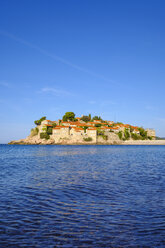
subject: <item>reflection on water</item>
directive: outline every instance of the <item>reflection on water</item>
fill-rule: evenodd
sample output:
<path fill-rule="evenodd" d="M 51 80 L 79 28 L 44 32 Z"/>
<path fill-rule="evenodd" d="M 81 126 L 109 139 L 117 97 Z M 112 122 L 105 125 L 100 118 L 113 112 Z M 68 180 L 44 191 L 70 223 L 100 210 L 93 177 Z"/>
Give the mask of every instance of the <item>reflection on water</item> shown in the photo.
<path fill-rule="evenodd" d="M 10 146 L 0 145 L 0 169 L 1 173 L 0 182 L 0 247 L 165 247 L 165 196 L 164 192 L 165 188 L 165 147 L 143 146 L 51 146 Z"/>

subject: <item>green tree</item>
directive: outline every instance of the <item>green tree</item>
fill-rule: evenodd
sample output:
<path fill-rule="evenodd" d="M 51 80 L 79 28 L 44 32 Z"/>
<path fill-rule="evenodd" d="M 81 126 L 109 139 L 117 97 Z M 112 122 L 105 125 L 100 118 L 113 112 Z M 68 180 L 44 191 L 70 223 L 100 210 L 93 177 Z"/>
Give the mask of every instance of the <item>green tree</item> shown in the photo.
<path fill-rule="evenodd" d="M 46 116 L 45 116 L 41 118 L 40 119 L 33 122 L 37 125 L 41 125 L 41 122 L 44 120 L 46 120 Z"/>
<path fill-rule="evenodd" d="M 138 129 L 140 133 L 140 135 L 142 138 L 143 139 L 147 139 L 148 138 L 147 135 L 147 131 L 143 130 L 145 129 L 141 127 L 141 128 Z"/>
<path fill-rule="evenodd" d="M 84 129 L 84 133 L 86 133 L 86 131 L 88 128 L 89 127 L 85 126 L 82 128 Z"/>
<path fill-rule="evenodd" d="M 55 123 L 53 123 L 52 126 L 54 128 L 58 125 Z"/>
<path fill-rule="evenodd" d="M 74 112 L 66 112 L 64 116 L 63 117 L 63 121 L 69 121 L 67 120 L 71 121 L 75 121 L 75 116 Z"/>
<path fill-rule="evenodd" d="M 91 122 L 91 114 L 89 114 L 89 118 Z"/>
<path fill-rule="evenodd" d="M 52 133 L 52 129 L 53 128 L 49 127 L 48 126 L 46 134 L 47 133 L 49 135 L 53 134 Z"/>
<path fill-rule="evenodd" d="M 88 116 L 84 116 L 86 115 L 82 116 L 81 120 L 85 122 L 89 122 L 90 121 L 90 117 Z"/>
<path fill-rule="evenodd" d="M 131 138 L 134 140 L 140 140 L 141 138 L 141 136 L 136 133 L 131 133 Z"/>
<path fill-rule="evenodd" d="M 42 139 L 46 139 L 47 141 L 50 137 L 46 132 L 42 132 L 41 134 L 40 132 L 40 138 Z"/>
<path fill-rule="evenodd" d="M 102 124 L 99 123 L 95 124 L 95 127 L 101 127 L 101 125 Z"/>
<path fill-rule="evenodd" d="M 91 119 L 94 120 L 101 120 L 103 119 L 99 116 L 95 116 Z"/>

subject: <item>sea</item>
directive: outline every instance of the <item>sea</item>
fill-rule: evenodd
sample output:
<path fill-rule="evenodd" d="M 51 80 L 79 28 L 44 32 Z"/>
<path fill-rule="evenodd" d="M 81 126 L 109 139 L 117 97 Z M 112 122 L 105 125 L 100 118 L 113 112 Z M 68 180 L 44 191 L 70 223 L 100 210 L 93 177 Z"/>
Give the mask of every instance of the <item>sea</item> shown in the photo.
<path fill-rule="evenodd" d="M 39 248 L 70 247 L 84 247 L 90 248 L 104 247 L 113 248 L 124 247 L 140 247 L 144 248 L 157 247 L 165 248 L 165 146 L 92 146 L 88 145 L 78 146 L 60 146 L 54 145 L 50 146 L 20 145 L 0 145 L 0 248 L 4 248 L 8 247 L 15 248 L 23 247 L 31 248 L 35 247 Z"/>

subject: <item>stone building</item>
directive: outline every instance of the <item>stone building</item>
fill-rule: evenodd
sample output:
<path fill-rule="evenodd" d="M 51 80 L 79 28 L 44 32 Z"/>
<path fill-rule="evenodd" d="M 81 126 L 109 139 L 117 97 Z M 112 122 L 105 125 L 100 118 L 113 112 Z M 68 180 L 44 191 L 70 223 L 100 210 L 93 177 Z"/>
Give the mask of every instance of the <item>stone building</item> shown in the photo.
<path fill-rule="evenodd" d="M 147 133 L 147 136 L 149 136 L 153 138 L 154 140 L 156 138 L 156 134 L 154 129 L 150 129 L 148 128 L 146 129 Z"/>
<path fill-rule="evenodd" d="M 90 143 L 95 143 L 103 141 L 107 137 L 108 142 L 117 141 L 119 141 L 118 132 L 120 131 L 124 132 L 126 128 L 129 132 L 139 134 L 139 128 L 135 126 L 132 126 L 128 124 L 118 123 L 112 124 L 114 125 L 109 125 L 110 123 L 104 121 L 96 120 L 92 122 L 81 122 L 80 118 L 77 118 L 77 121 L 66 121 L 66 122 L 61 120 L 55 121 L 45 120 L 40 123 L 42 124 L 38 126 L 39 131 L 38 136 L 39 137 L 40 137 L 40 133 L 46 132 L 50 127 L 49 131 L 52 129 L 52 134 L 49 134 L 51 139 L 55 141 L 55 143 L 60 143 L 67 140 L 72 142 L 75 143 L 82 143 L 89 138 L 92 138 L 92 142 L 91 140 Z M 155 130 L 151 129 L 146 129 L 147 133 L 147 135 L 155 139 Z M 102 124 L 98 127 L 95 127 L 96 124 Z M 53 128 L 53 127 L 54 122 L 57 126 Z"/>

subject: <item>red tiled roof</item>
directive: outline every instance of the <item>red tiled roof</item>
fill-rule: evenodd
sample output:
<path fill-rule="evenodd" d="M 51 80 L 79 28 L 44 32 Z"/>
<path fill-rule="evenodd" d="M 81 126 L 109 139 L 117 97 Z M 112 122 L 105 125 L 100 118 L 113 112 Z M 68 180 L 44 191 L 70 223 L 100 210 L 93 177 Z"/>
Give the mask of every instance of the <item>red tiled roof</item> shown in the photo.
<path fill-rule="evenodd" d="M 72 127 L 73 129 L 78 130 L 85 130 L 82 128 L 76 127 Z"/>
<path fill-rule="evenodd" d="M 88 123 L 93 124 L 97 124 L 99 123 L 93 122 L 89 122 Z M 100 123 L 101 123 L 101 122 L 100 121 Z"/>
<path fill-rule="evenodd" d="M 57 126 L 52 129 L 55 129 L 68 128 L 70 128 L 68 126 Z"/>

